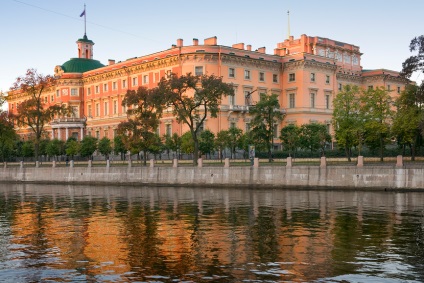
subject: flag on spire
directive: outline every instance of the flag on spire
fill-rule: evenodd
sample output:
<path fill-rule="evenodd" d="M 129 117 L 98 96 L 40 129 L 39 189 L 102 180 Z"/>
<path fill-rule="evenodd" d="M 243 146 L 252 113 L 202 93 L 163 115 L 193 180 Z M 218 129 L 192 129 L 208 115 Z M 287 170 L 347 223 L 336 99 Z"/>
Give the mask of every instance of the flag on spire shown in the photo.
<path fill-rule="evenodd" d="M 84 16 L 86 12 L 85 9 L 84 10 L 80 15 L 80 17 Z"/>

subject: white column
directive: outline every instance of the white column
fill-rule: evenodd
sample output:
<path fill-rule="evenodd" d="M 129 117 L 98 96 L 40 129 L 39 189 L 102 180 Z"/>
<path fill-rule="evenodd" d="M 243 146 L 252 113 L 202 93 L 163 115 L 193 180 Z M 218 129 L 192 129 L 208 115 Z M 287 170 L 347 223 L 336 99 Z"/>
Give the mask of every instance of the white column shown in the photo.
<path fill-rule="evenodd" d="M 66 127 L 65 130 L 65 135 L 67 141 L 68 139 L 68 135 L 69 135 L 68 131 L 68 127 Z"/>
<path fill-rule="evenodd" d="M 61 127 L 57 128 L 58 134 L 58 139 L 61 140 L 61 128 L 59 128 Z"/>
<path fill-rule="evenodd" d="M 81 138 L 80 138 L 82 141 L 83 137 L 83 129 L 85 128 L 81 127 Z"/>
<path fill-rule="evenodd" d="M 54 130 L 52 127 L 51 132 L 51 138 L 54 139 Z"/>

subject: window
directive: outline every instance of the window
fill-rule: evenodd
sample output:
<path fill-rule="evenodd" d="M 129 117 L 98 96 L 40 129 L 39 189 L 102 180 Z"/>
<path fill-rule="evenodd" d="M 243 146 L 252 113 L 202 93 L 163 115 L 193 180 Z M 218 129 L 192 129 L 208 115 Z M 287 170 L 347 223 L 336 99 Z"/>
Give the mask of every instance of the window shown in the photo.
<path fill-rule="evenodd" d="M 295 81 L 295 73 L 290 73 L 289 76 L 289 82 L 291 82 Z"/>
<path fill-rule="evenodd" d="M 113 82 L 112 85 L 112 89 L 115 90 L 117 89 L 117 82 Z"/>
<path fill-rule="evenodd" d="M 54 95 L 51 95 L 51 102 L 55 101 L 54 100 Z"/>
<path fill-rule="evenodd" d="M 127 81 L 126 80 L 122 80 L 122 88 L 126 88 L 127 86 Z"/>
<path fill-rule="evenodd" d="M 330 76 L 328 75 L 326 75 L 326 79 L 325 83 L 328 84 L 330 83 Z"/>
<path fill-rule="evenodd" d="M 401 87 L 398 86 L 397 88 L 397 92 L 399 95 L 401 91 Z"/>
<path fill-rule="evenodd" d="M 99 139 L 100 137 L 100 131 L 96 131 L 96 138 Z"/>
<path fill-rule="evenodd" d="M 44 103 L 47 103 L 48 101 L 48 97 L 46 97 L 48 96 L 44 97 Z"/>
<path fill-rule="evenodd" d="M 108 102 L 104 102 L 104 114 L 105 116 L 108 115 Z"/>
<path fill-rule="evenodd" d="M 315 108 L 315 93 L 310 93 L 310 106 L 311 108 Z"/>
<path fill-rule="evenodd" d="M 87 89 L 87 95 L 91 95 L 91 89 L 89 86 Z"/>
<path fill-rule="evenodd" d="M 100 107 L 99 103 L 96 103 L 95 108 L 96 106 L 96 111 L 95 109 L 96 113 L 95 112 L 96 116 L 100 116 L 100 108 L 98 107 Z"/>
<path fill-rule="evenodd" d="M 108 91 L 108 85 L 106 82 L 103 86 L 103 91 L 106 92 Z"/>
<path fill-rule="evenodd" d="M 92 106 L 90 105 L 88 105 L 88 109 L 87 116 L 91 118 L 92 118 Z"/>
<path fill-rule="evenodd" d="M 277 74 L 273 74 L 273 82 L 276 83 L 278 82 L 278 75 Z"/>
<path fill-rule="evenodd" d="M 166 127 L 165 132 L 167 136 L 171 136 L 172 135 L 172 131 L 171 124 L 166 124 Z"/>
<path fill-rule="evenodd" d="M 390 91 L 391 91 L 391 85 L 387 85 L 387 90 Z"/>
<path fill-rule="evenodd" d="M 338 90 L 341 91 L 342 91 L 342 85 L 340 82 L 338 85 Z"/>
<path fill-rule="evenodd" d="M 250 70 L 245 70 L 244 73 L 244 78 L 246 79 L 250 79 Z"/>
<path fill-rule="evenodd" d="M 229 98 L 229 105 L 235 105 L 235 95 L 230 95 L 228 96 Z"/>
<path fill-rule="evenodd" d="M 137 77 L 133 77 L 135 78 L 132 78 L 132 86 L 137 86 L 138 82 Z"/>
<path fill-rule="evenodd" d="M 329 109 L 330 107 L 330 95 L 326 94 L 328 95 L 325 95 L 325 99 L 326 109 Z"/>
<path fill-rule="evenodd" d="M 104 130 L 104 137 L 106 137 L 107 139 L 108 135 L 108 130 Z"/>
<path fill-rule="evenodd" d="M 233 68 L 229 68 L 229 77 L 231 78 L 235 78 L 235 69 Z"/>
<path fill-rule="evenodd" d="M 245 123 L 245 132 L 249 132 L 250 130 L 250 123 Z"/>
<path fill-rule="evenodd" d="M 289 96 L 289 108 L 295 108 L 295 95 L 294 93 L 290 93 Z"/>
<path fill-rule="evenodd" d="M 368 90 L 373 90 L 373 85 L 369 85 L 371 86 L 368 86 Z"/>
<path fill-rule="evenodd" d="M 330 134 L 331 126 L 331 124 L 326 124 L 327 132 L 329 134 Z"/>
<path fill-rule="evenodd" d="M 195 74 L 196 76 L 200 76 L 203 75 L 203 66 L 195 66 Z"/>
<path fill-rule="evenodd" d="M 79 115 L 78 106 L 73 106 L 71 107 L 72 111 L 72 117 L 79 117 Z"/>
<path fill-rule="evenodd" d="M 315 73 L 310 73 L 310 80 L 311 82 L 315 82 Z"/>
<path fill-rule="evenodd" d="M 113 129 L 113 137 L 115 138 L 118 134 L 117 129 Z"/>
<path fill-rule="evenodd" d="M 60 90 L 56 90 L 56 97 L 60 97 Z"/>
<path fill-rule="evenodd" d="M 143 78 L 143 84 L 148 84 L 149 82 L 149 76 L 148 75 L 144 75 Z"/>
<path fill-rule="evenodd" d="M 265 82 L 265 76 L 264 72 L 259 72 L 259 81 L 263 82 L 264 80 Z"/>
<path fill-rule="evenodd" d="M 95 93 L 98 94 L 99 92 L 99 86 L 97 86 L 99 85 L 95 86 Z"/>
<path fill-rule="evenodd" d="M 231 122 L 230 124 L 230 128 L 236 128 L 236 123 L 235 122 Z"/>
<path fill-rule="evenodd" d="M 117 114 L 118 110 L 117 111 L 118 107 L 118 102 L 119 101 L 115 100 L 113 102 L 113 114 Z"/>
<path fill-rule="evenodd" d="M 76 88 L 72 88 L 71 91 L 71 96 L 77 96 L 78 94 L 78 90 Z"/>
<path fill-rule="evenodd" d="M 252 105 L 251 100 L 251 94 L 253 93 L 247 90 L 244 91 L 245 99 L 245 105 Z"/>
<path fill-rule="evenodd" d="M 276 139 L 278 138 L 278 133 L 279 135 L 278 130 L 278 124 L 274 124 L 273 127 L 273 138 Z"/>

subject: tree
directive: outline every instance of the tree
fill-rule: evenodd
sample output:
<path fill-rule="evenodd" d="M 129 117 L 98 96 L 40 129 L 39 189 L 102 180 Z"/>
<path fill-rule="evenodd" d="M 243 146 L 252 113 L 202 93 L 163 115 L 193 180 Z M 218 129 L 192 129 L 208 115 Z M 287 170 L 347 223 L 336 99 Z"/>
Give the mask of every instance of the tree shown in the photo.
<path fill-rule="evenodd" d="M 333 113 L 333 126 L 335 130 L 335 136 L 338 146 L 343 147 L 349 162 L 351 161 L 352 147 L 353 147 L 361 143 L 364 130 L 363 119 L 361 115 L 360 90 L 357 86 L 345 85 L 342 90 L 338 93 L 333 101 L 334 110 Z"/>
<path fill-rule="evenodd" d="M 29 140 L 28 140 L 24 142 L 22 146 L 22 155 L 24 158 L 27 157 L 33 157 L 34 155 L 34 145 L 33 141 Z"/>
<path fill-rule="evenodd" d="M 103 138 L 99 140 L 98 145 L 98 150 L 101 154 L 105 156 L 105 159 L 109 159 L 109 156 L 112 151 L 112 146 L 110 138 L 104 137 Z"/>
<path fill-rule="evenodd" d="M 198 154 L 199 150 L 199 139 L 198 135 L 203 127 L 204 122 L 207 117 L 211 117 L 216 118 L 219 110 L 219 104 L 222 97 L 234 94 L 234 89 L 232 85 L 223 82 L 221 77 L 217 77 L 213 75 L 194 76 L 190 73 L 179 77 L 175 74 L 171 74 L 168 78 L 162 78 L 158 85 L 160 92 L 164 94 L 168 105 L 172 107 L 172 111 L 175 116 L 177 121 L 188 126 L 194 145 L 193 164 L 197 165 Z"/>
<path fill-rule="evenodd" d="M 1 92 L 0 95 L 0 156 L 3 161 L 8 157 L 12 155 L 14 145 L 18 137 L 14 129 L 13 122 L 11 119 L 10 115 L 6 112 L 2 110 L 3 105 L 5 101 L 5 98 Z"/>
<path fill-rule="evenodd" d="M 62 155 L 64 152 L 65 144 L 62 140 L 56 139 L 54 139 L 50 141 L 47 146 L 46 151 L 48 155 L 57 158 L 57 156 Z"/>
<path fill-rule="evenodd" d="M 325 125 L 317 123 L 312 123 L 310 124 L 305 124 L 300 127 L 300 140 L 299 140 L 301 147 L 305 149 L 310 149 L 311 153 L 315 151 L 321 150 L 323 156 L 325 156 L 325 148 L 327 144 L 331 142 L 331 137 Z"/>
<path fill-rule="evenodd" d="M 125 146 L 122 135 L 118 135 L 114 137 L 113 148 L 114 153 L 116 154 L 120 154 L 121 160 L 124 160 L 125 156 L 125 154 L 128 150 Z"/>
<path fill-rule="evenodd" d="M 181 152 L 188 154 L 192 154 L 194 151 L 194 144 L 192 136 L 190 132 L 185 132 L 181 137 Z"/>
<path fill-rule="evenodd" d="M 297 125 L 290 124 L 281 129 L 280 134 L 280 139 L 282 142 L 283 147 L 289 151 L 289 155 L 291 158 L 291 154 L 300 146 L 300 129 Z"/>
<path fill-rule="evenodd" d="M 209 130 L 205 130 L 201 132 L 199 138 L 199 149 L 201 153 L 206 155 L 209 154 L 209 157 L 213 151 L 214 147 L 214 143 L 215 135 Z"/>
<path fill-rule="evenodd" d="M 236 150 L 236 148 L 240 148 L 242 147 L 241 143 L 241 139 L 243 135 L 243 133 L 241 129 L 234 127 L 230 127 L 230 128 L 228 131 L 227 140 L 226 144 L 230 149 L 232 158 L 235 158 Z"/>
<path fill-rule="evenodd" d="M 78 154 L 81 150 L 81 144 L 74 138 L 69 138 L 66 143 L 65 146 L 65 151 L 66 155 L 71 156 L 72 161 L 74 157 L 74 156 Z"/>
<path fill-rule="evenodd" d="M 148 89 L 144 87 L 140 87 L 136 90 L 128 90 L 122 103 L 122 104 L 131 109 L 126 112 L 129 117 L 128 121 L 122 122 L 118 125 L 118 132 L 123 135 L 123 140 L 125 145 L 132 152 L 138 152 L 142 151 L 144 163 L 146 166 L 147 158 L 147 154 L 155 143 L 157 142 L 156 135 L 156 130 L 159 125 L 164 103 L 163 96 L 158 92 L 158 88 Z"/>
<path fill-rule="evenodd" d="M 165 146 L 168 148 L 172 151 L 176 153 L 178 159 L 179 152 L 181 149 L 181 142 L 182 144 L 181 137 L 176 133 L 172 134 L 174 135 L 168 136 L 167 134 L 165 141 Z"/>
<path fill-rule="evenodd" d="M 226 130 L 222 130 L 217 133 L 214 143 L 215 145 L 215 149 L 217 149 L 219 154 L 219 157 L 222 163 L 223 152 L 227 146 L 228 136 L 228 131 Z"/>
<path fill-rule="evenodd" d="M 251 132 L 257 141 L 263 141 L 268 153 L 269 161 L 270 163 L 272 160 L 272 149 L 274 136 L 278 133 L 275 133 L 275 125 L 278 125 L 283 119 L 285 114 L 281 111 L 277 93 L 269 95 L 264 93 L 260 93 L 260 102 L 257 102 L 255 106 L 250 108 L 250 112 L 252 115 L 251 128 L 252 128 Z"/>
<path fill-rule="evenodd" d="M 36 159 L 38 159 L 40 141 L 46 133 L 45 130 L 45 126 L 53 119 L 55 115 L 64 115 L 70 113 L 69 108 L 64 105 L 54 105 L 47 107 L 44 102 L 44 95 L 52 86 L 53 88 L 55 82 L 53 76 L 44 76 L 40 74 L 34 69 L 28 69 L 25 76 L 18 77 L 11 90 L 17 92 L 21 93 L 28 98 L 17 106 L 17 113 L 14 118 L 18 125 L 28 127 L 34 135 L 34 150 Z"/>
<path fill-rule="evenodd" d="M 411 56 L 405 60 L 402 64 L 402 70 L 401 75 L 405 77 L 406 78 L 410 78 L 414 72 L 420 72 L 424 73 L 424 35 L 422 35 L 412 39 L 409 46 L 410 52 L 417 51 L 419 52 L 415 55 Z M 423 93 L 424 89 L 424 84 L 420 84 L 420 93 Z"/>
<path fill-rule="evenodd" d="M 82 157 L 88 157 L 91 159 L 93 154 L 97 149 L 97 145 L 98 141 L 97 138 L 90 136 L 85 136 L 82 140 L 80 144 L 80 149 L 79 151 Z"/>
<path fill-rule="evenodd" d="M 397 110 L 393 121 L 392 130 L 393 134 L 397 137 L 398 143 L 405 147 L 406 145 L 410 147 L 411 151 L 411 160 L 415 161 L 416 148 L 422 138 L 422 130 L 424 127 L 424 116 L 422 94 L 420 94 L 422 88 L 414 85 L 408 85 L 397 100 L 396 102 Z"/>
<path fill-rule="evenodd" d="M 362 92 L 361 99 L 361 114 L 363 118 L 364 116 L 365 143 L 372 149 L 380 148 L 380 161 L 383 161 L 384 155 L 384 148 L 390 137 L 390 129 L 394 113 L 392 109 L 393 105 L 392 99 L 387 90 L 383 87 L 378 87 L 375 89 L 369 89 Z"/>

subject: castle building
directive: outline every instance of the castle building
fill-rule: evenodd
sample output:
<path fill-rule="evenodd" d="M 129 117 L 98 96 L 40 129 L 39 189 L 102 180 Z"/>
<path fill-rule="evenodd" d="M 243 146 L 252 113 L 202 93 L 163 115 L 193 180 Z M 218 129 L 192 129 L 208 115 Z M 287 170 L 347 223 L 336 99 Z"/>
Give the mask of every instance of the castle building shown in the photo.
<path fill-rule="evenodd" d="M 171 73 L 179 75 L 190 73 L 197 75 L 203 74 L 221 76 L 223 81 L 234 84 L 235 96 L 223 97 L 217 118 L 207 118 L 202 128 L 217 132 L 234 126 L 248 132 L 251 119 L 248 108 L 258 102 L 261 93 L 273 93 L 278 95 L 281 109 L 286 115 L 281 124 L 275 126 L 275 145 L 279 143 L 278 135 L 281 128 L 288 124 L 300 125 L 314 122 L 326 124 L 330 133 L 333 108 L 332 102 L 336 94 L 347 84 L 357 85 L 363 88 L 385 87 L 395 98 L 405 87 L 408 81 L 399 76 L 398 72 L 383 69 L 371 70 L 363 70 L 361 64 L 361 52 L 358 46 L 321 37 L 302 35 L 296 40 L 292 36 L 277 45 L 272 55 L 267 53 L 265 47 L 253 48 L 250 44 L 239 43 L 229 46 L 219 45 L 216 37 L 207 38 L 201 43 L 196 38 L 186 46 L 181 38 L 168 49 L 154 53 L 117 62 L 109 60 L 107 66 L 94 59 L 93 52 L 94 43 L 84 34 L 83 38 L 77 40 L 78 56 L 54 68 L 54 74 L 57 79 L 57 84 L 45 93 L 44 101 L 46 105 L 63 104 L 71 106 L 73 110 L 73 117 L 53 119 L 48 128 L 51 138 L 67 139 L 72 136 L 80 140 L 87 134 L 98 138 L 107 137 L 111 139 L 115 136 L 118 124 L 127 119 L 126 109 L 121 105 L 127 91 L 143 86 L 150 88 L 155 87 L 161 78 Z M 159 135 L 176 133 L 181 135 L 189 129 L 177 122 L 170 112 L 164 114 L 158 131 Z M 10 91 L 8 98 L 9 111 L 15 112 L 18 104 L 26 97 Z"/>

